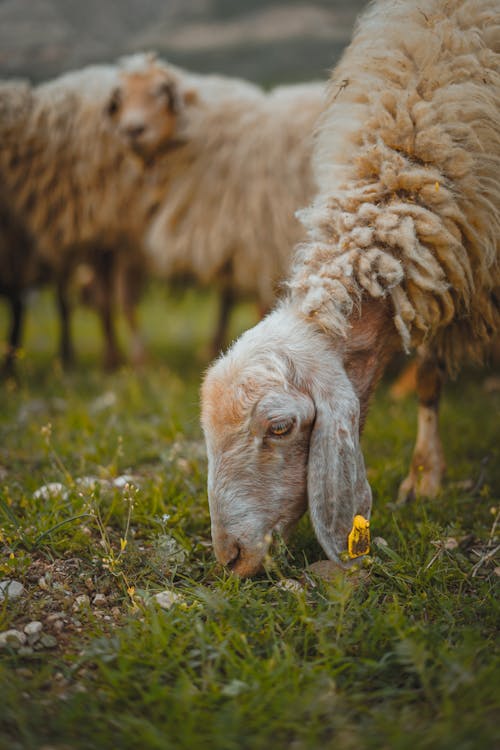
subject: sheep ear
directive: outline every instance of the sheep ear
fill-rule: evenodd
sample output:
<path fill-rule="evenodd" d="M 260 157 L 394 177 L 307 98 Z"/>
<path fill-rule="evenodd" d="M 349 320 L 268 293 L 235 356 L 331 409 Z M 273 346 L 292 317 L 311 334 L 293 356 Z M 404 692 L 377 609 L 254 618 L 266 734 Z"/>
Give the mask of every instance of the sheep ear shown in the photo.
<path fill-rule="evenodd" d="M 353 550 L 353 529 L 369 519 L 372 500 L 371 490 L 366 478 L 364 462 L 359 443 L 359 401 L 346 375 L 343 371 L 329 394 L 322 390 L 321 395 L 315 397 L 316 417 L 311 436 L 308 466 L 308 492 L 310 517 L 319 542 L 330 559 L 344 566 L 348 565 L 350 559 L 368 552 L 368 531 L 361 534 L 362 542 Z"/>

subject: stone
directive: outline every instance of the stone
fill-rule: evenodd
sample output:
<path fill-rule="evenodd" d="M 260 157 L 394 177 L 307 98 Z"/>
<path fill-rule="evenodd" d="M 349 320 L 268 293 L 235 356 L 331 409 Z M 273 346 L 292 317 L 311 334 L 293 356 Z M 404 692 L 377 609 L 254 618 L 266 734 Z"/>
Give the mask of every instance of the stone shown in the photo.
<path fill-rule="evenodd" d="M 77 611 L 83 608 L 89 607 L 90 603 L 89 595 L 83 594 L 76 597 L 73 606 L 73 611 Z"/>
<path fill-rule="evenodd" d="M 53 482 L 42 486 L 33 493 L 33 499 L 41 499 L 47 501 L 52 500 L 50 499 L 60 497 L 65 500 L 68 496 L 68 492 L 64 485 L 58 482 Z"/>
<path fill-rule="evenodd" d="M 42 634 L 40 641 L 41 645 L 45 648 L 52 648 L 57 647 L 58 643 L 57 639 L 53 636 L 49 634 L 44 634 L 43 636 Z"/>
<path fill-rule="evenodd" d="M 43 624 L 39 621 L 33 621 L 24 626 L 24 633 L 28 636 L 33 635 L 40 634 L 43 628 Z"/>
<path fill-rule="evenodd" d="M 24 586 L 19 582 L 11 579 L 7 579 L 0 582 L 0 602 L 7 598 L 13 600 L 19 598 L 23 594 L 24 590 Z"/>
<path fill-rule="evenodd" d="M 174 604 L 179 603 L 183 601 L 183 597 L 181 595 L 174 591 L 165 590 L 165 591 L 157 593 L 154 597 L 159 605 L 163 609 L 170 609 Z"/>
<path fill-rule="evenodd" d="M 27 641 L 27 636 L 21 631 L 15 629 L 11 629 L 0 633 L 0 648 L 9 647 L 16 649 L 20 647 L 25 645 Z"/>
<path fill-rule="evenodd" d="M 286 578 L 279 581 L 276 585 L 277 588 L 283 590 L 293 592 L 299 592 L 303 590 L 303 586 L 298 580 Z"/>

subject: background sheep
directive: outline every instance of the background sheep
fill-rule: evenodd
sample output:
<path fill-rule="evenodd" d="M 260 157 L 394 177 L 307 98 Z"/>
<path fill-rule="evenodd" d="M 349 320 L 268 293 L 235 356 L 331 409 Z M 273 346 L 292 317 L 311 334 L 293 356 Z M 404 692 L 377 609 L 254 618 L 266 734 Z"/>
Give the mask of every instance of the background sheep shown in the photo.
<path fill-rule="evenodd" d="M 156 155 L 152 168 L 158 185 L 162 184 L 163 199 L 146 238 L 146 245 L 156 272 L 167 279 L 178 277 L 191 279 L 202 285 L 216 284 L 221 291 L 220 317 L 212 346 L 216 353 L 222 346 L 231 306 L 237 297 L 250 296 L 257 299 L 262 310 L 267 310 L 275 300 L 276 286 L 289 266 L 291 246 L 300 238 L 301 228 L 293 213 L 312 196 L 311 154 L 313 125 L 321 109 L 323 87 L 320 83 L 280 87 L 267 94 L 257 87 L 244 81 L 216 76 L 197 76 L 167 65 L 177 80 L 187 102 L 184 114 L 184 144 L 166 156 Z M 112 116 L 120 133 L 133 121 L 139 129 L 156 116 L 149 103 L 151 88 L 143 85 L 131 74 L 122 75 Z M 131 145 L 140 151 L 142 146 L 140 140 L 131 138 Z M 150 159 L 155 151 L 149 148 Z"/>
<path fill-rule="evenodd" d="M 254 573 L 262 564 L 273 530 L 288 532 L 308 504 L 317 537 L 330 559 L 342 563 L 355 516 L 369 517 L 372 498 L 358 441 L 370 395 L 392 352 L 425 343 L 427 353 L 418 375 L 419 429 L 411 472 L 402 489 L 405 496 L 416 491 L 436 493 L 444 466 L 437 428 L 437 411 L 443 369 L 452 370 L 464 356 L 478 352 L 498 327 L 500 192 L 497 177 L 500 164 L 499 106 L 500 102 L 500 20 L 495 0 L 421 0 L 379 0 L 360 21 L 352 43 L 332 77 L 329 101 L 322 120 L 314 159 L 320 194 L 302 217 L 310 238 L 298 251 L 289 284 L 289 297 L 266 319 L 246 334 L 209 371 L 202 389 L 202 418 L 209 458 L 208 488 L 214 546 L 218 559 L 243 576 Z"/>
<path fill-rule="evenodd" d="M 19 346 L 24 308 L 23 301 L 23 293 L 28 288 L 43 281 L 47 274 L 47 270 L 35 254 L 33 240 L 21 221 L 8 206 L 4 190 L 0 194 L 0 292 L 8 301 L 11 317 L 11 321 L 3 369 L 8 373 L 12 372 L 16 350 Z M 0 153 L 5 154 L 11 150 L 18 130 L 29 115 L 33 101 L 31 88 L 28 82 L 20 80 L 0 82 Z"/>
<path fill-rule="evenodd" d="M 107 344 L 105 355 L 106 365 L 112 367 L 121 360 L 112 319 L 112 294 L 114 270 L 118 258 L 126 273 L 135 278 L 143 274 L 143 263 L 138 253 L 146 222 L 155 206 L 155 187 L 148 184 L 143 160 L 137 158 L 124 142 L 111 131 L 104 111 L 119 80 L 120 70 L 113 66 L 92 66 L 83 70 L 68 74 L 32 90 L 30 107 L 25 109 L 23 118 L 9 140 L 3 142 L 0 157 L 0 174 L 4 190 L 2 199 L 6 209 L 34 244 L 37 261 L 45 266 L 63 290 L 76 266 L 83 261 L 92 264 L 99 285 L 97 299 Z M 159 130 L 149 127 L 148 132 L 157 145 L 173 138 L 176 122 L 170 91 L 164 89 L 168 73 L 161 70 L 162 96 L 158 97 L 164 114 Z M 147 70 L 149 80 L 154 82 L 155 63 L 148 57 L 134 57 L 131 64 L 137 76 Z M 68 335 L 63 337 L 62 358 L 67 362 L 72 358 Z M 16 243 L 5 240 L 3 244 L 16 254 Z M 135 326 L 134 312 L 128 311 L 131 325 Z"/>

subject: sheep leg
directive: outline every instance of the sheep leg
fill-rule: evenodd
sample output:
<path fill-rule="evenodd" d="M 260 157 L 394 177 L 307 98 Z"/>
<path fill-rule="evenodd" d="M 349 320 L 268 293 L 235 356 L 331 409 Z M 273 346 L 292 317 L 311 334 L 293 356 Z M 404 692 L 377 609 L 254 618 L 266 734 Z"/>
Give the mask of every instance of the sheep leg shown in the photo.
<path fill-rule="evenodd" d="M 110 371 L 115 370 L 122 363 L 123 359 L 118 343 L 114 318 L 114 305 L 115 259 L 112 252 L 102 252 L 96 270 L 96 287 L 97 305 L 105 343 L 103 362 L 104 369 Z"/>
<path fill-rule="evenodd" d="M 417 437 L 409 474 L 400 487 L 397 502 L 402 503 L 417 496 L 435 497 L 440 489 L 443 476 L 446 469 L 443 450 L 439 432 L 439 400 L 444 377 L 443 370 L 436 356 L 431 351 L 420 349 L 418 354 L 416 388 L 419 401 Z"/>
<path fill-rule="evenodd" d="M 71 334 L 70 319 L 70 307 L 67 295 L 67 278 L 57 281 L 56 293 L 57 303 L 59 314 L 61 328 L 60 335 L 60 354 L 63 367 L 67 369 L 74 365 L 75 357 Z"/>
<path fill-rule="evenodd" d="M 216 330 L 211 345 L 211 353 L 212 357 L 216 357 L 222 349 L 226 340 L 228 326 L 231 312 L 235 302 L 235 296 L 233 290 L 229 287 L 225 285 L 220 294 L 219 303 L 219 315 Z"/>
<path fill-rule="evenodd" d="M 8 377 L 14 375 L 16 356 L 20 345 L 25 309 L 20 293 L 12 293 L 8 298 L 11 314 L 11 325 L 9 335 L 8 346 L 2 369 L 2 374 Z"/>
<path fill-rule="evenodd" d="M 414 393 L 416 389 L 417 369 L 417 362 L 415 359 L 405 366 L 403 370 L 390 387 L 390 394 L 393 399 L 399 401 Z"/>
<path fill-rule="evenodd" d="M 144 273 L 142 268 L 137 264 L 130 264 L 124 271 L 121 277 L 121 285 L 120 293 L 123 312 L 128 325 L 132 341 L 130 358 L 134 367 L 139 367 L 143 365 L 146 359 L 146 351 L 138 320 L 138 305 L 144 284 Z"/>

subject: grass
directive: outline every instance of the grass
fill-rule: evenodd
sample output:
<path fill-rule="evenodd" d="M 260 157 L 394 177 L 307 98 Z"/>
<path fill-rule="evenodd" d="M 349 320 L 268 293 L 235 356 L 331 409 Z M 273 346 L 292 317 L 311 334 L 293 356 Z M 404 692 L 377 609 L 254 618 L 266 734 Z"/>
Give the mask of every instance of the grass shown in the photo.
<path fill-rule="evenodd" d="M 142 373 L 126 369 L 109 376 L 99 370 L 99 339 L 92 313 L 79 311 L 75 324 L 80 365 L 67 375 L 54 362 L 55 319 L 48 294 L 35 300 L 18 382 L 5 382 L 0 391 L 0 578 L 23 582 L 24 596 L 0 603 L 0 633 L 38 619 L 52 642 L 30 653 L 9 646 L 0 651 L 0 747 L 8 750 L 118 748 L 243 750 L 389 748 L 474 750 L 499 743 L 498 634 L 498 559 L 484 557 L 491 550 L 500 497 L 498 410 L 500 395 L 483 389 L 484 373 L 470 373 L 448 389 L 443 406 L 443 427 L 449 471 L 447 487 L 436 501 L 418 501 L 400 509 L 392 503 L 411 454 L 415 425 L 414 401 L 392 402 L 383 383 L 371 410 L 363 441 L 374 496 L 373 549 L 366 580 L 347 577 L 329 583 L 304 572 L 306 565 L 323 557 L 306 517 L 269 576 L 242 582 L 224 573 L 213 561 L 205 493 L 206 467 L 198 418 L 198 381 L 207 362 L 203 354 L 215 318 L 214 298 L 192 294 L 174 301 L 153 288 L 141 308 L 151 360 Z M 239 308 L 233 333 L 255 321 L 252 307 Z M 163 610 L 154 596 L 161 591 L 170 591 L 171 607 Z M 52 497 L 39 489 L 51 483 L 61 485 Z"/>

